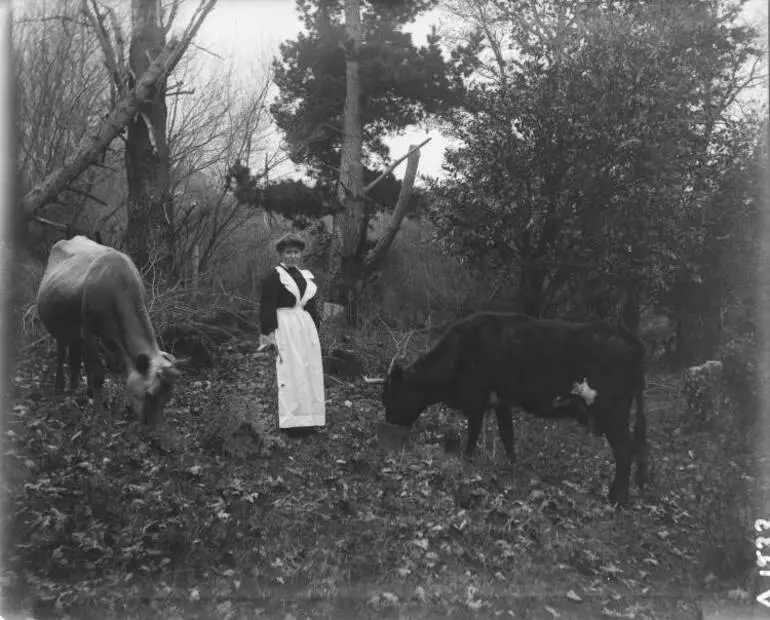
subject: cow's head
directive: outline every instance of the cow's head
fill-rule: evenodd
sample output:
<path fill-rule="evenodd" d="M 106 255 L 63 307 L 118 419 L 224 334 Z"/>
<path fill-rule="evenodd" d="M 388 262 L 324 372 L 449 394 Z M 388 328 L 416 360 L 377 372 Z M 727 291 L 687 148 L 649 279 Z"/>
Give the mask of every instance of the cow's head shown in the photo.
<path fill-rule="evenodd" d="M 386 411 L 386 422 L 400 426 L 412 426 L 426 406 L 426 396 L 417 384 L 409 380 L 408 373 L 399 364 L 394 364 L 384 382 L 382 401 Z"/>
<path fill-rule="evenodd" d="M 155 425 L 162 414 L 163 410 L 171 395 L 174 383 L 181 374 L 178 368 L 180 364 L 172 355 L 164 352 L 160 352 L 154 358 L 144 354 L 137 356 L 134 367 L 129 369 L 126 384 L 127 391 L 133 411 L 138 415 L 144 424 Z"/>

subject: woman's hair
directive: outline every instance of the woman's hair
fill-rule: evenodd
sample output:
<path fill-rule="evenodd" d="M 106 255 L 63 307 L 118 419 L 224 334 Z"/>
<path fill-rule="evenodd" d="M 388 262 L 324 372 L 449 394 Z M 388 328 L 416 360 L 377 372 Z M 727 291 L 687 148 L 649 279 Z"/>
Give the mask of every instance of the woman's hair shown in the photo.
<path fill-rule="evenodd" d="M 306 243 L 302 237 L 296 233 L 290 232 L 281 237 L 276 243 L 275 247 L 277 252 L 281 252 L 290 247 L 298 248 L 300 251 L 304 251 L 306 247 Z"/>

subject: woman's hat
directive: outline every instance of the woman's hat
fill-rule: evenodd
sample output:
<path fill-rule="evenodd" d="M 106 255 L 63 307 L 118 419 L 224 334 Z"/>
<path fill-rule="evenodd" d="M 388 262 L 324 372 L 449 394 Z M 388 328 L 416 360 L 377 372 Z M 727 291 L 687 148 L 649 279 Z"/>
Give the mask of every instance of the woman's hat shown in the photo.
<path fill-rule="evenodd" d="M 295 233 L 288 233 L 281 237 L 276 243 L 276 251 L 280 253 L 284 250 L 290 247 L 294 247 L 302 251 L 306 248 L 306 244 L 303 238 L 299 235 Z"/>

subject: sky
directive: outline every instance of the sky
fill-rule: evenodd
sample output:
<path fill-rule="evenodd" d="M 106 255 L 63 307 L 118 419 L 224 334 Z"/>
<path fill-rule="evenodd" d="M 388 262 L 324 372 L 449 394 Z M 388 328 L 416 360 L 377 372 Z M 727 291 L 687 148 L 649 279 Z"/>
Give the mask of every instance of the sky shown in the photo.
<path fill-rule="evenodd" d="M 302 27 L 295 6 L 295 0 L 219 0 L 218 4 L 207 17 L 194 41 L 208 71 L 224 71 L 233 63 L 237 79 L 250 80 L 278 53 L 281 42 L 296 38 Z M 406 153 L 410 144 L 418 144 L 429 136 L 432 141 L 422 148 L 418 175 L 440 176 L 445 148 L 452 143 L 437 132 L 416 127 L 386 141 L 391 149 L 391 158 L 395 159 Z M 415 45 L 423 45 L 432 25 L 441 25 L 448 18 L 439 9 L 424 15 L 404 29 L 412 34 Z M 744 13 L 747 19 L 758 25 L 767 40 L 768 0 L 749 0 Z M 175 21 L 171 34 L 178 34 L 187 24 L 192 11 L 198 6 L 200 0 L 184 0 L 183 7 Z M 276 172 L 280 175 L 295 175 L 294 166 L 287 164 Z M 405 161 L 393 172 L 397 178 L 402 178 L 406 165 Z M 16 10 L 30 0 L 11 0 L 10 4 Z M 129 7 L 128 0 L 112 0 L 115 5 Z M 767 100 L 767 86 L 756 95 Z M 59 0 L 34 0 L 54 4 Z M 279 138 L 276 133 L 273 148 L 277 147 Z"/>
<path fill-rule="evenodd" d="M 301 24 L 295 9 L 295 0 L 219 0 L 217 7 L 209 14 L 195 40 L 199 46 L 223 58 L 232 59 L 238 69 L 242 65 L 244 75 L 253 73 L 254 69 L 270 57 L 279 53 L 279 46 L 282 41 L 295 38 L 301 30 Z M 387 141 L 391 151 L 391 158 L 395 159 L 406 152 L 410 144 L 418 144 L 428 137 L 432 140 L 422 149 L 418 175 L 440 176 L 445 149 L 451 142 L 436 132 L 415 127 L 401 136 L 397 136 Z M 416 45 L 423 45 L 432 25 L 441 23 L 447 18 L 438 9 L 426 14 L 405 29 L 412 34 Z M 768 15 L 767 0 L 749 0 L 744 15 L 760 27 L 766 40 Z M 402 178 L 406 165 L 404 161 L 394 172 L 396 178 Z M 225 62 L 208 54 L 212 68 Z M 186 23 L 185 14 L 181 14 L 176 26 L 181 27 Z M 197 1 L 187 0 L 188 10 L 197 5 Z M 766 87 L 757 95 L 766 98 Z M 284 174 L 292 174 L 287 166 Z"/>
<path fill-rule="evenodd" d="M 225 59 L 233 59 L 237 67 L 242 65 L 244 74 L 253 74 L 254 69 L 264 63 L 266 58 L 279 54 L 279 47 L 282 41 L 296 38 L 301 29 L 301 23 L 295 8 L 295 0 L 219 0 L 217 7 L 209 14 L 195 39 L 197 45 Z M 419 144 L 429 137 L 431 141 L 422 148 L 418 175 L 440 176 L 445 147 L 451 142 L 434 131 L 430 132 L 415 127 L 404 135 L 394 137 L 386 141 L 391 150 L 391 158 L 395 159 L 406 153 L 411 144 Z M 433 11 L 405 29 L 412 33 L 415 44 L 423 45 L 433 23 L 437 23 L 440 18 L 438 12 Z M 187 14 L 181 13 L 175 24 L 180 30 L 187 22 Z M 393 173 L 398 179 L 402 178 L 406 165 L 404 161 Z M 209 54 L 211 67 L 221 66 L 226 63 Z M 188 11 L 197 6 L 197 2 L 187 0 Z M 288 163 L 283 170 L 284 174 L 291 174 L 292 166 Z"/>

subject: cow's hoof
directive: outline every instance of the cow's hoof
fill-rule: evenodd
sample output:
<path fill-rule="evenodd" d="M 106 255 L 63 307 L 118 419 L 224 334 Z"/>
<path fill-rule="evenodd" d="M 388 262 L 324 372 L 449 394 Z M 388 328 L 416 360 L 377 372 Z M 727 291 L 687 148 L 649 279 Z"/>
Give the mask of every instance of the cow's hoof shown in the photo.
<path fill-rule="evenodd" d="M 613 503 L 617 503 L 621 504 L 623 503 L 628 504 L 629 492 L 630 491 L 621 489 L 619 491 L 616 481 L 613 480 L 610 484 L 609 488 L 608 497 L 609 501 Z"/>
<path fill-rule="evenodd" d="M 609 502 L 614 505 L 619 509 L 624 509 L 628 507 L 629 503 L 629 499 L 628 494 L 618 494 L 611 491 L 608 495 Z"/>

